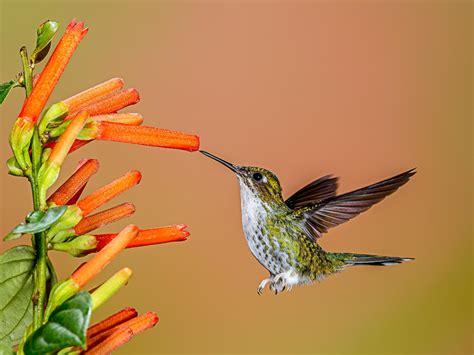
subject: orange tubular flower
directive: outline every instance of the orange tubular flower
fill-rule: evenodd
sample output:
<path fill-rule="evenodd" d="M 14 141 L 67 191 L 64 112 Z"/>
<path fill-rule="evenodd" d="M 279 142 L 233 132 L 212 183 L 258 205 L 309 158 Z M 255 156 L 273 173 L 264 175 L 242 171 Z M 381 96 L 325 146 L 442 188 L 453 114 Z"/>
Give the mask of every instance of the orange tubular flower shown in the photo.
<path fill-rule="evenodd" d="M 95 214 L 85 218 L 80 221 L 74 228 L 75 234 L 78 235 L 82 235 L 108 224 L 129 216 L 135 212 L 135 206 L 130 203 L 123 203 L 123 204 L 116 206 L 101 212 Z"/>
<path fill-rule="evenodd" d="M 68 108 L 69 114 L 72 114 L 80 110 L 86 106 L 98 101 L 104 98 L 110 94 L 123 88 L 124 84 L 123 79 L 119 78 L 114 78 L 107 81 L 97 85 L 93 87 L 83 91 L 67 99 L 63 100 L 63 102 Z"/>
<path fill-rule="evenodd" d="M 100 333 L 104 332 L 115 327 L 120 324 L 121 324 L 131 319 L 136 317 L 138 313 L 135 308 L 129 307 L 118 312 L 96 324 L 90 327 L 87 332 L 87 338 L 89 339 L 95 336 Z"/>
<path fill-rule="evenodd" d="M 143 124 L 143 116 L 138 113 L 117 113 L 115 114 L 108 114 L 93 116 L 89 118 L 93 121 L 103 121 L 107 122 L 118 123 L 126 125 L 137 126 Z M 93 141 L 91 140 L 80 140 L 76 139 L 73 144 L 69 151 L 71 153 L 85 145 Z M 49 142 L 44 146 L 48 148 L 53 148 L 56 144 L 56 142 Z"/>
<path fill-rule="evenodd" d="M 128 327 L 133 330 L 133 335 L 136 335 L 146 330 L 151 328 L 156 325 L 159 319 L 156 313 L 152 312 L 148 312 L 144 314 L 130 320 L 122 324 L 120 327 Z"/>
<path fill-rule="evenodd" d="M 175 131 L 152 127 L 142 126 L 132 126 L 116 123 L 101 121 L 97 122 L 98 128 L 97 134 L 95 138 L 98 140 L 104 140 L 152 146 L 179 149 L 191 151 L 195 151 L 199 149 L 199 137 L 195 135 L 191 135 Z"/>
<path fill-rule="evenodd" d="M 74 19 L 68 26 L 64 34 L 40 75 L 30 95 L 24 104 L 19 117 L 27 117 L 34 122 L 38 119 L 50 95 L 57 83 L 73 53 L 81 40 L 87 32 L 83 23 L 77 23 Z"/>
<path fill-rule="evenodd" d="M 53 165 L 61 166 L 74 142 L 77 136 L 85 124 L 90 115 L 86 111 L 81 111 L 74 119 L 63 134 L 61 135 L 56 144 L 52 150 L 50 155 L 48 159 L 48 162 Z"/>
<path fill-rule="evenodd" d="M 139 94 L 137 90 L 132 88 L 115 93 L 107 96 L 98 101 L 92 103 L 83 108 L 85 110 L 89 112 L 91 116 L 113 113 L 119 110 L 128 106 L 136 104 L 140 101 Z"/>
<path fill-rule="evenodd" d="M 120 328 L 114 332 L 109 336 L 101 343 L 96 346 L 85 352 L 85 354 L 94 355 L 109 354 L 119 347 L 130 341 L 133 336 L 133 331 L 129 328 Z"/>
<path fill-rule="evenodd" d="M 175 225 L 152 229 L 140 230 L 137 237 L 128 244 L 127 248 L 137 247 L 179 241 L 185 241 L 190 234 L 186 229 L 188 227 L 182 223 L 178 225 Z M 101 250 L 114 239 L 117 237 L 117 234 L 96 234 L 97 246 L 94 252 Z"/>
<path fill-rule="evenodd" d="M 81 288 L 86 284 L 98 273 L 119 253 L 138 235 L 138 228 L 134 225 L 129 225 L 122 230 L 115 239 L 111 242 L 94 257 L 80 267 L 71 275 L 71 279 L 77 288 Z"/>
<path fill-rule="evenodd" d="M 56 204 L 57 205 L 64 205 L 70 203 L 73 198 L 79 193 L 80 193 L 87 183 L 90 178 L 98 171 L 99 165 L 98 160 L 94 159 L 87 159 L 80 162 L 77 169 L 69 179 L 65 182 L 49 197 L 48 201 Z"/>
<path fill-rule="evenodd" d="M 84 184 L 77 192 L 67 203 L 68 205 L 72 205 L 76 204 L 76 203 L 79 199 L 83 192 L 87 184 Z"/>
<path fill-rule="evenodd" d="M 99 333 L 92 337 L 88 339 L 87 344 L 87 348 L 93 350 L 110 342 L 111 342 L 111 338 L 114 333 L 120 330 L 127 329 L 131 330 L 133 335 L 134 336 L 144 331 L 153 327 L 157 323 L 159 319 L 155 312 L 148 312 L 140 316 L 135 317 L 118 325 L 103 332 Z"/>
<path fill-rule="evenodd" d="M 83 216 L 87 216 L 89 214 L 94 210 L 98 208 L 116 196 L 134 186 L 140 182 L 141 178 L 141 172 L 133 170 L 123 176 L 85 197 L 78 202 L 77 205 L 81 210 Z"/>
<path fill-rule="evenodd" d="M 55 183 L 58 177 L 60 169 L 69 151 L 77 136 L 83 127 L 88 117 L 87 112 L 81 112 L 71 123 L 59 139 L 57 143 L 52 150 L 49 156 L 40 168 L 38 174 L 39 196 L 39 200 L 40 206 L 44 206 L 46 203 L 46 197 L 47 189 Z"/>
<path fill-rule="evenodd" d="M 129 125 L 137 126 L 142 124 L 143 122 L 143 117 L 141 114 L 137 113 L 118 113 L 114 114 L 107 114 L 94 116 L 91 118 L 95 121 L 102 121 L 118 123 Z"/>

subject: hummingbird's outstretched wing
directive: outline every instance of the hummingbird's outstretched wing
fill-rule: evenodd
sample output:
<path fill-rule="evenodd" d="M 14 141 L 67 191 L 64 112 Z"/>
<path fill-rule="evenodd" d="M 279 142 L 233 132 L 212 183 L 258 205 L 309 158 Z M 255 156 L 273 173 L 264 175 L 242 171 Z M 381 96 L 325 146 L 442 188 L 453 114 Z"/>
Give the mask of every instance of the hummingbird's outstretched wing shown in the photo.
<path fill-rule="evenodd" d="M 373 205 L 382 200 L 387 196 L 396 191 L 399 187 L 403 185 L 416 173 L 415 168 L 401 174 L 357 190 L 337 196 L 334 196 L 310 206 L 303 207 L 294 211 L 295 215 L 302 221 L 307 236 L 314 241 L 331 228 L 341 224 L 351 219 L 370 208 Z"/>
<path fill-rule="evenodd" d="M 319 202 L 335 196 L 338 185 L 338 178 L 327 175 L 320 178 L 305 186 L 296 192 L 285 201 L 285 204 L 291 209 L 296 209 L 305 206 L 313 205 Z"/>

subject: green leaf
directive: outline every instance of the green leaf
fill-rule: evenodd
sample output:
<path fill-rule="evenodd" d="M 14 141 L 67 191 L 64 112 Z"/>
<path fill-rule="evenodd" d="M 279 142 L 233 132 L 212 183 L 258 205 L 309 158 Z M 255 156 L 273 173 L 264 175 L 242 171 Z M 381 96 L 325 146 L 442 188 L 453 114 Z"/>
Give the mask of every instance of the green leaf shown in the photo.
<path fill-rule="evenodd" d="M 31 57 L 34 63 L 38 63 L 44 59 L 48 53 L 51 46 L 51 42 L 54 36 L 58 29 L 59 25 L 57 22 L 51 21 L 48 20 L 39 26 L 37 30 L 37 38 L 36 47 L 33 52 Z"/>
<path fill-rule="evenodd" d="M 7 172 L 11 175 L 16 176 L 24 176 L 23 170 L 21 168 L 16 160 L 17 159 L 13 156 L 8 159 L 6 164 L 8 168 L 9 171 Z"/>
<path fill-rule="evenodd" d="M 34 57 L 31 58 L 33 59 L 35 64 L 39 63 L 40 62 L 46 57 L 50 50 L 51 46 L 51 42 L 50 42 L 40 51 L 37 53 L 33 53 Z"/>
<path fill-rule="evenodd" d="M 35 223 L 40 221 L 44 218 L 45 214 L 45 212 L 43 211 L 33 211 L 29 213 L 28 214 L 26 217 L 26 221 L 29 223 Z"/>
<path fill-rule="evenodd" d="M 13 80 L 10 80 L 10 81 L 0 84 L 0 105 L 3 103 L 10 92 L 14 87 L 19 85 L 17 81 Z"/>
<path fill-rule="evenodd" d="M 19 238 L 23 234 L 31 234 L 41 232 L 47 229 L 57 221 L 67 210 L 67 206 L 59 206 L 55 207 L 49 208 L 46 212 L 38 211 L 31 212 L 27 217 L 27 223 L 22 223 L 16 226 L 4 239 L 5 241 Z"/>
<path fill-rule="evenodd" d="M 7 344 L 14 344 L 21 339 L 26 328 L 31 322 L 33 310 L 32 303 L 32 297 L 34 289 L 33 276 L 35 261 L 35 253 L 32 247 L 26 246 L 18 246 L 8 250 L 0 255 L 0 342 Z"/>
<path fill-rule="evenodd" d="M 80 292 L 65 302 L 53 311 L 48 321 L 31 335 L 26 342 L 24 348 L 25 355 L 34 354 L 41 354 L 55 352 L 70 346 L 79 346 L 85 349 L 86 343 L 86 334 L 89 324 L 92 306 L 91 295 L 87 292 Z"/>

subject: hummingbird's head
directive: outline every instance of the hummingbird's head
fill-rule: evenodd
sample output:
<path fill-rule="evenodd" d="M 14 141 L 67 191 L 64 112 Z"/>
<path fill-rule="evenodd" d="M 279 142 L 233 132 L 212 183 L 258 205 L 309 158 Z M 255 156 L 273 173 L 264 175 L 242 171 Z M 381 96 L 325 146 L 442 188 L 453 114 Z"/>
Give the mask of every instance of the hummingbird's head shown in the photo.
<path fill-rule="evenodd" d="M 235 173 L 239 181 L 241 189 L 241 193 L 246 193 L 265 202 L 282 202 L 281 187 L 277 176 L 270 171 L 259 167 L 237 166 L 205 151 L 200 150 L 201 153 L 210 158 L 217 161 L 231 170 Z"/>

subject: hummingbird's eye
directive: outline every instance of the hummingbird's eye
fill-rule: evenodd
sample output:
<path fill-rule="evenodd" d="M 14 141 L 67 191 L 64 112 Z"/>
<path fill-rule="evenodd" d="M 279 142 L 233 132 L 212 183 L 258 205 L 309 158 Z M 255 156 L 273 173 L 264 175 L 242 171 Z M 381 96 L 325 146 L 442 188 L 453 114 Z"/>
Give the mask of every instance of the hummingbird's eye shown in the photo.
<path fill-rule="evenodd" d="M 262 174 L 257 172 L 256 174 L 255 172 L 252 176 L 255 181 L 261 181 L 263 177 Z"/>

